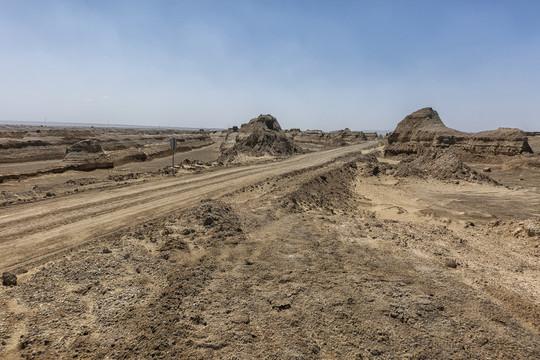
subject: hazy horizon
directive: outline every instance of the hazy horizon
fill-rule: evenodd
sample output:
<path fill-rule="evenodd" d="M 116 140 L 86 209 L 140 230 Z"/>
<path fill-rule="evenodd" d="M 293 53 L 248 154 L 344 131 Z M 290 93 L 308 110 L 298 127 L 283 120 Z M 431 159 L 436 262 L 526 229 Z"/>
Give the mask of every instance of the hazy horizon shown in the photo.
<path fill-rule="evenodd" d="M 340 1 L 334 2 L 312 1 L 196 1 L 100 1 L 84 2 L 62 1 L 31 1 L 17 2 L 0 0 L 0 79 L 0 120 L 23 122 L 60 122 L 196 128 L 224 128 L 242 124 L 262 113 L 275 115 L 283 128 L 334 130 L 392 129 L 407 115 L 423 107 L 434 107 L 448 127 L 469 132 L 514 126 L 529 131 L 540 131 L 540 89 L 540 24 L 537 20 L 540 4 L 534 1 L 462 1 L 444 2 L 422 1 Z"/>
<path fill-rule="evenodd" d="M 232 128 L 232 126 L 228 128 L 224 127 L 205 128 L 195 127 L 169 126 L 153 125 L 112 124 L 96 123 L 57 122 L 33 121 L 9 121 L 0 119 L 0 126 L 21 126 L 66 127 L 78 127 L 117 128 L 131 128 L 135 129 L 139 128 L 160 129 L 173 129 L 195 131 L 202 129 L 209 131 L 220 131 Z M 394 130 L 392 129 L 360 129 L 354 131 L 375 132 L 379 134 L 385 134 Z M 315 130 L 321 130 L 319 129 L 307 129 L 301 128 L 302 131 Z M 291 130 L 288 128 L 283 128 L 283 130 Z M 334 129 L 339 131 L 345 129 Z"/>

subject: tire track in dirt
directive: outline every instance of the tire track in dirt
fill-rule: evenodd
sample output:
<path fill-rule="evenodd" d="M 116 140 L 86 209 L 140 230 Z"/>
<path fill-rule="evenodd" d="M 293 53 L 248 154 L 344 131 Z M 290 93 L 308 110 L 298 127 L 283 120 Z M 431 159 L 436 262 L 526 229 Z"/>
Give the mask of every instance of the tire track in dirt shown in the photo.
<path fill-rule="evenodd" d="M 369 142 L 363 144 L 301 155 L 279 162 L 252 165 L 240 168 L 220 170 L 183 179 L 171 179 L 155 184 L 155 182 L 131 186 L 127 189 L 102 190 L 78 195 L 70 195 L 62 198 L 6 208 L 0 211 L 0 251 L 3 255 L 0 261 L 0 269 L 11 269 L 37 263 L 53 255 L 84 243 L 93 239 L 111 234 L 137 223 L 143 222 L 163 216 L 174 211 L 185 209 L 208 197 L 219 197 L 266 178 L 318 165 L 322 165 L 339 157 L 357 152 L 371 146 L 376 142 Z"/>

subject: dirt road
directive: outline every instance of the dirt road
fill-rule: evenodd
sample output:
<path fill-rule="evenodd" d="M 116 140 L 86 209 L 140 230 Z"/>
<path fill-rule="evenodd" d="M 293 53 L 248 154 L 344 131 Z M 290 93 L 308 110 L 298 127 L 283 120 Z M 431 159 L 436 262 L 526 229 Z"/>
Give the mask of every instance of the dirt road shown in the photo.
<path fill-rule="evenodd" d="M 5 271 L 23 267 L 27 268 L 38 264 L 52 255 L 85 243 L 94 239 L 126 228 L 133 224 L 143 222 L 179 210 L 192 206 L 202 199 L 217 197 L 270 177 L 323 164 L 338 157 L 372 147 L 376 142 L 368 142 L 363 144 L 296 156 L 285 161 L 253 165 L 239 168 L 229 168 L 207 173 L 157 181 L 120 188 L 91 191 L 83 194 L 75 194 L 43 201 L 4 208 L 0 210 L 0 268 Z"/>

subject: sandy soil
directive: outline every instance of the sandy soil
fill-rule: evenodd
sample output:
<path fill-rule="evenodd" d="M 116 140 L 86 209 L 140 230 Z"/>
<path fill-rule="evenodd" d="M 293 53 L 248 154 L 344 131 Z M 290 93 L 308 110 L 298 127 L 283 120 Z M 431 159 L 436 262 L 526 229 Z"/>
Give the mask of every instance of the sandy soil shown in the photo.
<path fill-rule="evenodd" d="M 225 167 L 183 169 L 176 178 L 158 171 L 164 164 L 142 169 L 134 165 L 82 174 L 67 173 L 0 184 L 18 200 L 0 207 L 0 269 L 18 273 L 18 286 L 0 288 L 0 358 L 86 358 L 301 359 L 329 359 L 540 358 L 540 191 L 537 180 L 539 169 L 506 169 L 498 164 L 472 164 L 476 168 L 493 167 L 491 175 L 503 184 L 443 181 L 417 177 L 397 177 L 366 171 L 366 154 L 372 144 L 368 143 L 294 156 L 286 160 Z"/>

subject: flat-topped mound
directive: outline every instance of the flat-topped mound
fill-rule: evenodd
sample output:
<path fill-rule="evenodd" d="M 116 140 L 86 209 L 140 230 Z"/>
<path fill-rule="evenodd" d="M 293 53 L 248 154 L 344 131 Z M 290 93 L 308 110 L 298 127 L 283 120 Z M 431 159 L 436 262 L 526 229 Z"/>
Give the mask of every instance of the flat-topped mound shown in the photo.
<path fill-rule="evenodd" d="M 357 144 L 372 140 L 378 139 L 379 135 L 375 132 L 351 131 L 348 127 L 347 129 L 328 132 L 326 132 L 319 130 L 311 130 L 301 131 L 298 129 L 293 129 L 285 131 L 288 136 L 294 138 L 296 144 L 308 145 L 317 145 L 323 147 L 333 147 Z"/>

